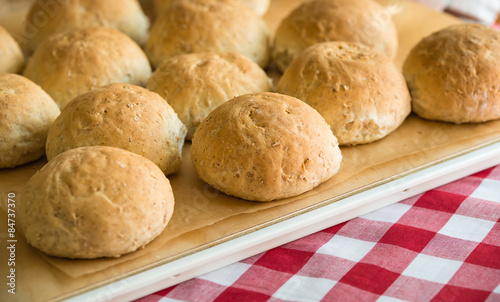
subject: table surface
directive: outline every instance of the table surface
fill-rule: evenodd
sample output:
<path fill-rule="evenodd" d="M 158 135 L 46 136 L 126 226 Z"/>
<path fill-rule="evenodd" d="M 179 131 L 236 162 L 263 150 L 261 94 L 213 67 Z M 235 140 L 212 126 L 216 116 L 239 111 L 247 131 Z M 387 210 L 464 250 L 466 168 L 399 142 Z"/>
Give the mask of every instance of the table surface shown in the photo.
<path fill-rule="evenodd" d="M 142 302 L 161 301 L 383 301 L 500 301 L 500 164 L 461 179 L 316 233 L 163 290 L 137 300 Z"/>

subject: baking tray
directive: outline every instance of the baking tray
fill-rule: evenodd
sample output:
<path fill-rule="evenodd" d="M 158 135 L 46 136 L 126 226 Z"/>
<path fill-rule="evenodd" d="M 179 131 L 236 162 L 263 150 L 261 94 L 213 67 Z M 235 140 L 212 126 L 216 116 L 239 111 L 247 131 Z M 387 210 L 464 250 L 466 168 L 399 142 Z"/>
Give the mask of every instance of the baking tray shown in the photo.
<path fill-rule="evenodd" d="M 500 163 L 500 120 L 478 124 L 457 125 L 423 120 L 411 114 L 399 129 L 382 140 L 370 144 L 342 149 L 344 159 L 339 173 L 330 180 L 311 191 L 290 199 L 268 203 L 249 202 L 230 197 L 214 190 L 199 180 L 190 162 L 188 142 L 184 148 L 182 169 L 170 177 L 176 200 L 175 212 L 171 222 L 159 238 L 141 250 L 117 259 L 71 260 L 49 257 L 28 246 L 20 233 L 16 232 L 16 296 L 8 294 L 5 281 L 0 287 L 0 301 L 46 301 L 67 299 L 77 301 L 130 300 L 183 281 L 263 251 L 358 216 L 448 182 Z M 412 2 L 399 0 L 379 1 L 391 11 L 398 29 L 400 44 L 396 64 L 400 67 L 411 47 L 429 33 L 460 21 L 449 16 L 432 11 Z M 45 158 L 14 169 L 0 169 L 1 208 L 6 210 L 9 193 L 15 193 L 15 202 L 21 202 L 20 191 L 30 176 L 46 163 Z M 302 1 L 273 0 L 269 11 L 265 18 L 273 32 L 283 17 Z M 0 217 L 0 236 L 2 245 L 7 244 L 7 218 L 4 212 Z M 1 247 L 0 252 L 0 265 L 3 273 L 8 271 L 8 249 Z M 0 19 L 19 19 L 19 11 Z M 280 75 L 270 69 L 269 74 L 276 79 Z"/>

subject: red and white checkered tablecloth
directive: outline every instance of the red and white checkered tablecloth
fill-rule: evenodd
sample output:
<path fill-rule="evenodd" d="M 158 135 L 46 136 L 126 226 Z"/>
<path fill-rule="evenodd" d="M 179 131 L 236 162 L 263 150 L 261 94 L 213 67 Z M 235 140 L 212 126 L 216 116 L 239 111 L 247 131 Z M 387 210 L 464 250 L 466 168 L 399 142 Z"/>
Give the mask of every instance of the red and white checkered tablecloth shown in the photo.
<path fill-rule="evenodd" d="M 500 167 L 499 165 L 360 217 L 324 230 L 212 272 L 150 295 L 138 300 L 142 302 L 159 301 L 415 301 L 500 301 Z"/>

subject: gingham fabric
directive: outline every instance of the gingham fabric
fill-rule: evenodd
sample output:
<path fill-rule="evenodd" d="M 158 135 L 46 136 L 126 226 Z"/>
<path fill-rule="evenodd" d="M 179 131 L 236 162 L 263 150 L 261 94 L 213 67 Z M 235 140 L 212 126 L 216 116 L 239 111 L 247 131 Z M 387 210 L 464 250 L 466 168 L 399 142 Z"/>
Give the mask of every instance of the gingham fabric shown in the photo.
<path fill-rule="evenodd" d="M 212 272 L 158 292 L 138 300 L 142 302 L 159 301 L 365 301 L 500 301 L 500 165 L 427 192 L 324 230 Z"/>

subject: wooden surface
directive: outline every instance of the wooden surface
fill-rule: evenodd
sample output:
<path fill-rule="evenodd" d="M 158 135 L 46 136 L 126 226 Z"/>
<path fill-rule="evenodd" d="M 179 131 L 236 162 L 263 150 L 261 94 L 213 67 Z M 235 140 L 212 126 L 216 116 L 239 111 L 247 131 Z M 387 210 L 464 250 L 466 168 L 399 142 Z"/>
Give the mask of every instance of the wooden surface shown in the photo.
<path fill-rule="evenodd" d="M 16 234 L 18 241 L 16 246 L 17 292 L 15 296 L 8 296 L 5 281 L 0 287 L 0 301 L 32 301 L 45 301 L 65 298 L 159 265 L 259 228 L 302 213 L 351 194 L 362 191 L 366 188 L 411 172 L 488 144 L 500 140 L 500 121 L 468 125 L 456 125 L 422 120 L 412 115 L 396 132 L 375 143 L 342 149 L 344 159 L 338 175 L 312 191 L 290 199 L 269 203 L 255 203 L 236 199 L 215 191 L 199 180 L 190 162 L 189 143 L 185 145 L 183 164 L 180 172 L 169 177 L 176 197 L 176 207 L 173 219 L 163 234 L 144 249 L 117 259 L 103 259 L 82 261 L 52 258 L 44 255 L 27 245 L 20 233 Z M 400 67 L 410 49 L 423 37 L 440 28 L 458 22 L 454 18 L 434 12 L 411 2 L 392 0 L 380 1 L 391 10 L 399 33 L 400 45 L 396 64 Z M 45 164 L 45 159 L 18 168 L 0 170 L 1 207 L 5 210 L 8 192 L 14 192 L 18 196 L 23 186 L 32 174 Z M 273 33 L 282 18 L 301 2 L 300 0 L 273 0 L 269 12 L 265 17 Z M 0 215 L 0 233 L 4 244 L 7 232 L 6 215 Z M 5 273 L 8 256 L 6 248 L 0 248 L 0 266 Z M 14 16 L 0 16 L 0 24 L 6 20 L 20 20 L 21 11 L 16 11 Z"/>

